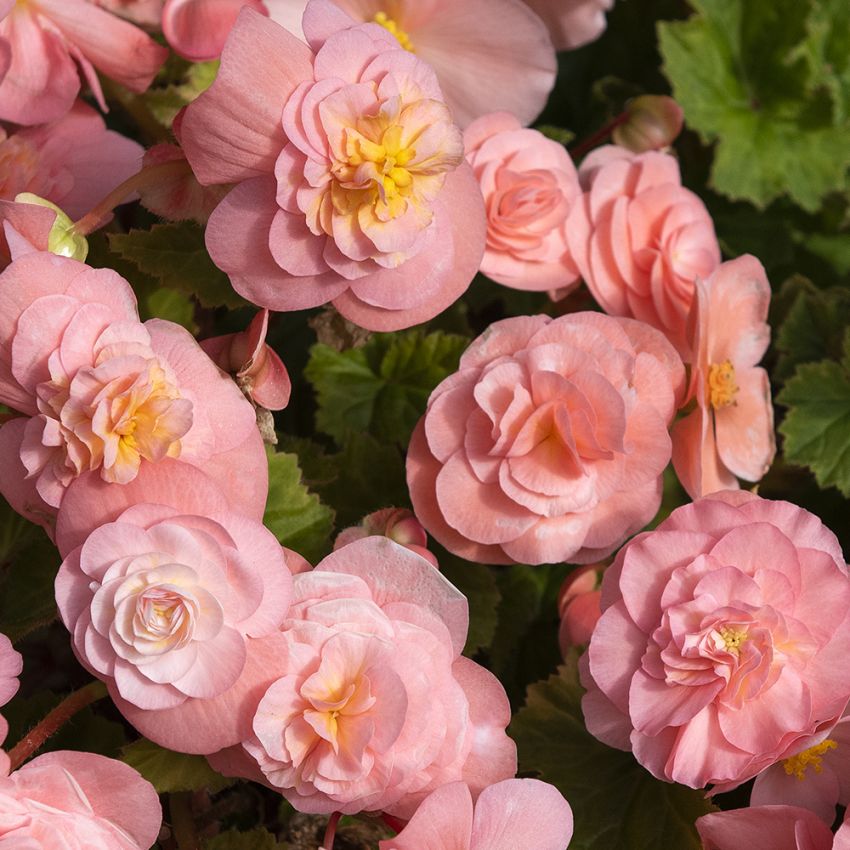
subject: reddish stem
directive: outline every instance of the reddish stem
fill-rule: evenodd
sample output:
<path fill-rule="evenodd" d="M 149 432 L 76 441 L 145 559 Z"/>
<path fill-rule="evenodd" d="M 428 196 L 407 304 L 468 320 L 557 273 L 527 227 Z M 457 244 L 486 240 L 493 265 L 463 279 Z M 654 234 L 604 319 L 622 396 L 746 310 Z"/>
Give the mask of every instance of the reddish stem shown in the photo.
<path fill-rule="evenodd" d="M 44 717 L 8 754 L 10 761 L 10 771 L 16 769 L 39 750 L 48 739 L 53 735 L 69 720 L 82 709 L 107 695 L 107 689 L 101 681 L 93 681 L 68 696 L 55 708 Z"/>
<path fill-rule="evenodd" d="M 334 842 L 336 829 L 341 816 L 341 812 L 333 812 L 330 816 L 323 840 L 322 845 L 323 850 L 333 850 L 333 844 Z"/>
<path fill-rule="evenodd" d="M 629 111 L 624 111 L 607 124 L 590 136 L 568 151 L 575 161 L 580 158 L 601 142 L 605 140 L 613 131 L 617 127 L 624 123 L 629 119 L 630 115 Z"/>

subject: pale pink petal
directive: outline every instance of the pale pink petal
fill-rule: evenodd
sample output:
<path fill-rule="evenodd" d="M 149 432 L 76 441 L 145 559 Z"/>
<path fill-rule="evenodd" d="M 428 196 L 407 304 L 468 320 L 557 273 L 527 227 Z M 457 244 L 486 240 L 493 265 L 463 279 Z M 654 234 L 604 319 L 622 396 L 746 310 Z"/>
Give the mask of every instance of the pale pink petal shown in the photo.
<path fill-rule="evenodd" d="M 266 10 L 262 0 L 177 0 L 166 0 L 162 13 L 162 31 L 171 47 L 180 55 L 194 62 L 202 62 L 218 58 L 242 6 L 248 6 L 265 15 Z"/>
<path fill-rule="evenodd" d="M 468 850 L 477 846 L 471 843 L 473 816 L 473 803 L 468 787 L 462 782 L 454 782 L 442 786 L 432 793 L 423 801 L 402 831 L 395 838 L 379 842 L 379 850 L 421 850 L 424 846 L 430 850 Z"/>
<path fill-rule="evenodd" d="M 762 806 L 712 813 L 698 818 L 696 825 L 705 850 L 833 850 L 833 837 L 831 831 L 811 811 L 791 806 Z"/>

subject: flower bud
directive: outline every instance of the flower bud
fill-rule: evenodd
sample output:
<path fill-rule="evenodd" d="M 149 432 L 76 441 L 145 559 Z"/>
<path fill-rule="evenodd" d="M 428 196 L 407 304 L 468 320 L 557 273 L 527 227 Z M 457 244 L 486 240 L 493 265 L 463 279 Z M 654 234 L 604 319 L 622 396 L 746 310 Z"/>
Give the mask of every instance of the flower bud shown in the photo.
<path fill-rule="evenodd" d="M 571 647 L 588 643 L 596 623 L 601 615 L 600 605 L 601 591 L 599 587 L 604 566 L 599 563 L 581 567 L 573 571 L 564 581 L 559 592 L 558 605 L 561 622 L 559 630 L 559 643 L 562 655 L 566 656 Z"/>
<path fill-rule="evenodd" d="M 428 542 L 427 535 L 422 525 L 410 510 L 397 508 L 385 508 L 370 514 L 362 519 L 360 525 L 344 529 L 337 537 L 334 544 L 334 550 L 360 539 L 371 536 L 384 536 L 424 557 L 436 567 L 438 566 L 435 556 L 426 548 Z"/>
<path fill-rule="evenodd" d="M 612 135 L 614 143 L 637 153 L 653 150 L 660 150 L 672 144 L 682 130 L 683 122 L 683 111 L 677 102 L 669 96 L 643 95 L 629 101 L 627 107 L 628 119 L 613 130 Z"/>
<path fill-rule="evenodd" d="M 74 228 L 74 223 L 71 219 L 61 208 L 49 201 L 31 193 L 26 192 L 17 194 L 14 202 L 46 207 L 54 211 L 56 215 L 54 222 L 50 229 L 48 236 L 47 250 L 52 253 L 83 262 L 88 254 L 88 244 L 85 236 L 76 232 Z"/>

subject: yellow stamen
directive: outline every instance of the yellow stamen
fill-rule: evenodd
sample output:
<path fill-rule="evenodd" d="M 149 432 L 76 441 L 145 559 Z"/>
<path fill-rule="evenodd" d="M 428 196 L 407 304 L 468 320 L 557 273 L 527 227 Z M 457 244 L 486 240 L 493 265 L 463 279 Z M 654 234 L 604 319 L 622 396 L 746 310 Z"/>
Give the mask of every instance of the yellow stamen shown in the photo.
<path fill-rule="evenodd" d="M 724 408 L 736 403 L 735 397 L 739 389 L 735 382 L 735 370 L 731 361 L 727 359 L 720 364 L 710 364 L 707 380 L 707 388 L 711 406 L 716 409 Z"/>
<path fill-rule="evenodd" d="M 741 644 L 747 640 L 748 636 L 746 630 L 726 626 L 720 628 L 719 633 L 725 645 L 725 649 L 735 655 L 739 655 L 739 648 Z"/>
<path fill-rule="evenodd" d="M 398 24 L 394 19 L 390 17 L 383 11 L 379 11 L 374 16 L 373 21 L 383 27 L 393 35 L 398 41 L 401 47 L 411 52 L 414 52 L 414 46 L 409 36 Z"/>
<path fill-rule="evenodd" d="M 819 744 L 807 749 L 793 757 L 783 760 L 783 767 L 787 775 L 795 775 L 798 780 L 804 780 L 807 767 L 812 765 L 816 773 L 822 773 L 822 758 L 826 752 L 837 748 L 837 742 L 827 738 Z"/>

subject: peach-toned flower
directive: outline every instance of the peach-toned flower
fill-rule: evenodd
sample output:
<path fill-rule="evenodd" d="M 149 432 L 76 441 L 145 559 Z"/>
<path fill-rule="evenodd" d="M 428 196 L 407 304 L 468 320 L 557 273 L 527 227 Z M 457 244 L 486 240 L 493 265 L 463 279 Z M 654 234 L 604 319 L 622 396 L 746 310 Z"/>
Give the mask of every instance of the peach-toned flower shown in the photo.
<path fill-rule="evenodd" d="M 679 357 L 661 333 L 641 323 L 588 312 L 570 314 L 554 320 L 544 316 L 510 318 L 494 324 L 465 351 L 458 371 L 442 382 L 431 395 L 426 412 L 414 431 L 407 457 L 407 478 L 414 510 L 426 529 L 446 548 L 464 558 L 489 563 L 592 562 L 604 557 L 653 518 L 661 499 L 661 475 L 671 456 L 668 429 L 685 376 Z"/>
<path fill-rule="evenodd" d="M 672 431 L 674 467 L 681 482 L 693 499 L 716 490 L 738 488 L 737 476 L 748 481 L 758 481 L 770 466 L 776 451 L 769 377 L 765 370 L 757 365 L 769 345 L 770 331 L 767 321 L 771 290 L 762 265 L 756 258 L 746 255 L 724 263 L 706 280 L 698 280 L 689 323 L 693 361 L 688 397 L 696 402 L 695 409 L 676 423 Z"/>
<path fill-rule="evenodd" d="M 173 323 L 157 320 L 140 323 L 130 285 L 110 269 L 96 270 L 72 260 L 44 253 L 30 253 L 16 260 L 0 276 L 0 401 L 22 414 L 0 428 L 0 456 L 5 464 L 0 490 L 16 510 L 49 528 L 69 483 L 85 470 L 96 470 L 104 481 L 125 484 L 136 476 L 143 462 L 155 463 L 170 455 L 201 466 L 212 476 L 226 482 L 236 504 L 247 514 L 261 518 L 265 504 L 267 466 L 252 407 L 229 378 L 222 374 L 186 331 Z"/>
<path fill-rule="evenodd" d="M 850 580 L 837 538 L 813 515 L 789 503 L 762 499 L 744 491 L 722 491 L 675 510 L 656 530 L 642 534 L 625 545 L 602 579 L 602 613 L 582 662 L 583 708 L 588 730 L 609 745 L 632 750 L 638 761 L 657 777 L 697 788 L 712 784 L 718 792 L 737 786 L 777 761 L 791 757 L 834 726 L 850 700 L 850 667 L 845 663 L 850 647 Z"/>
<path fill-rule="evenodd" d="M 59 751 L 39 756 L 9 775 L 0 775 L 0 847 L 24 850 L 128 850 L 149 850 L 157 838 L 163 818 L 157 791 L 137 771 L 122 762 L 91 753 Z"/>
<path fill-rule="evenodd" d="M 601 615 L 601 592 L 599 585 L 604 565 L 592 564 L 580 568 L 570 573 L 564 581 L 559 592 L 558 603 L 560 622 L 558 638 L 562 656 L 566 657 L 571 647 L 588 644 L 596 623 Z"/>
<path fill-rule="evenodd" d="M 294 576 L 294 602 L 282 631 L 287 644 L 280 675 L 262 698 L 253 723 L 254 735 L 243 744 L 263 782 L 277 789 L 300 811 L 317 813 L 383 811 L 408 819 L 421 800 L 439 786 L 452 781 L 466 781 L 475 796 L 486 786 L 515 775 L 516 748 L 504 732 L 511 713 L 502 685 L 486 670 L 461 655 L 469 622 L 466 600 L 427 560 L 386 538 L 372 536 L 346 545 L 325 558 L 313 571 Z"/>
<path fill-rule="evenodd" d="M 237 743 L 250 729 L 250 717 L 263 690 L 276 677 L 267 673 L 268 655 L 281 651 L 279 630 L 290 604 L 292 582 L 283 551 L 274 536 L 258 522 L 234 512 L 222 490 L 197 468 L 171 460 L 145 467 L 131 484 L 117 489 L 90 472 L 71 484 L 57 522 L 57 544 L 65 557 L 56 579 L 56 600 L 62 620 L 73 636 L 73 649 L 81 664 L 106 683 L 118 708 L 147 737 L 179 751 L 209 753 Z"/>
<path fill-rule="evenodd" d="M 553 86 L 557 69 L 556 57 L 546 25 L 520 0 L 338 0 L 310 3 L 305 0 L 267 0 L 272 18 L 313 46 L 316 39 L 325 37 L 335 30 L 357 24 L 377 22 L 392 34 L 405 49 L 415 54 L 433 68 L 456 121 L 463 127 L 487 112 L 506 111 L 515 114 L 523 125 L 530 124 L 542 111 Z"/>
<path fill-rule="evenodd" d="M 694 295 L 695 279 L 707 277 L 720 263 L 720 252 L 711 217 L 700 199 L 681 184 L 678 162 L 670 154 L 654 151 L 639 154 L 611 145 L 594 150 L 582 163 L 578 173 L 585 191 L 581 200 L 574 205 L 566 227 L 572 257 L 597 302 L 610 315 L 634 317 L 663 331 L 686 360 L 689 354 L 686 337 L 686 320 Z"/>
<path fill-rule="evenodd" d="M 548 27 L 553 43 L 557 50 L 571 50 L 595 40 L 604 32 L 607 24 L 605 13 L 613 7 L 614 0 L 524 0 L 528 5 L 541 17 Z"/>
<path fill-rule="evenodd" d="M 450 117 L 432 70 L 401 47 L 382 27 L 372 24 L 333 33 L 313 53 L 290 33 L 251 9 L 243 9 L 227 41 L 216 82 L 188 107 L 178 130 L 187 156 L 201 183 L 238 182 L 210 217 L 205 241 L 215 263 L 228 273 L 236 290 L 258 305 L 278 310 L 303 309 L 331 301 L 346 318 L 372 330 L 393 330 L 429 319 L 444 309 L 466 289 L 480 263 L 484 240 L 483 204 L 473 174 L 463 160 L 462 136 Z"/>
<path fill-rule="evenodd" d="M 384 536 L 415 552 L 430 561 L 434 566 L 439 567 L 436 558 L 427 548 L 428 539 L 425 530 L 411 511 L 400 508 L 386 508 L 372 513 L 363 518 L 359 525 L 347 528 L 339 533 L 334 542 L 334 550 L 360 539 L 370 536 Z"/>
<path fill-rule="evenodd" d="M 570 256 L 567 242 L 566 223 L 569 212 L 581 195 L 577 174 L 571 158 L 562 145 L 547 138 L 539 131 L 523 128 L 515 117 L 507 113 L 495 113 L 478 118 L 465 130 L 464 137 L 467 159 L 472 166 L 481 188 L 487 213 L 487 243 L 480 270 L 496 281 L 515 288 L 542 291 L 559 288 L 565 295 L 578 284 L 579 273 Z"/>
<path fill-rule="evenodd" d="M 463 782 L 447 784 L 431 793 L 420 805 L 409 822 L 396 837 L 379 842 L 380 850 L 458 850 L 506 850 L 510 848 L 532 848 L 536 850 L 565 850 L 572 836 L 573 818 L 569 804 L 555 787 L 535 779 L 509 779 L 484 788 L 475 804 L 469 790 Z"/>
<path fill-rule="evenodd" d="M 101 107 L 106 109 L 97 71 L 136 92 L 145 91 L 169 52 L 135 26 L 84 0 L 13 0 L 0 6 L 0 55 L 7 53 L 9 63 L 4 75 L 0 75 L 0 120 L 27 125 L 41 124 L 58 120 L 71 109 L 80 89 L 79 68 Z"/>

